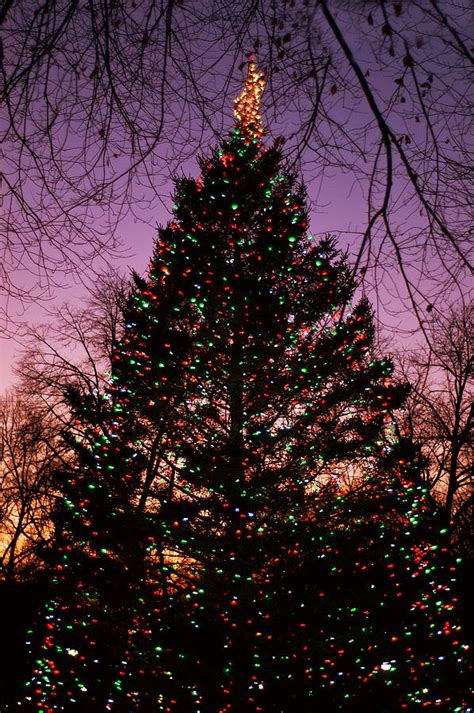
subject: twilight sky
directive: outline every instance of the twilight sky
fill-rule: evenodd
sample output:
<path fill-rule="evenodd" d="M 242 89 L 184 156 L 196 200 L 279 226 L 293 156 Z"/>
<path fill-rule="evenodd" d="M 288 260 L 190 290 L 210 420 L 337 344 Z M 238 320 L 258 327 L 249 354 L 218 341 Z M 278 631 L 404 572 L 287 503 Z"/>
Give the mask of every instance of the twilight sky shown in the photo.
<path fill-rule="evenodd" d="M 387 330 L 412 332 L 432 308 L 441 312 L 469 290 L 465 259 L 473 219 L 464 197 L 473 189 L 466 156 L 472 149 L 472 68 L 466 56 L 472 51 L 474 14 L 470 0 L 452 0 L 443 7 L 450 23 L 432 13 L 431 3 L 327 3 L 328 13 L 311 2 L 273 3 L 263 0 L 247 23 L 247 3 L 236 9 L 219 0 L 217 15 L 196 2 L 177 3 L 170 37 L 160 24 L 162 17 L 148 15 L 149 4 L 142 0 L 131 15 L 117 19 L 112 42 L 111 74 L 107 79 L 92 52 L 82 52 L 88 29 L 87 18 L 77 14 L 50 56 L 49 74 L 40 60 L 30 72 L 27 95 L 12 81 L 6 136 L 4 198 L 3 288 L 0 292 L 5 338 L 0 339 L 0 390 L 14 383 L 12 367 L 21 349 L 24 322 L 48 321 L 48 313 L 67 300 L 79 304 L 95 274 L 110 265 L 143 273 L 150 257 L 157 225 L 169 220 L 173 173 L 198 174 L 196 155 L 205 153 L 232 127 L 232 103 L 245 77 L 246 52 L 257 48 L 258 65 L 269 72 L 262 105 L 268 142 L 281 135 L 287 138 L 285 150 L 307 185 L 311 234 L 319 236 L 329 232 L 337 235 L 339 247 L 360 261 L 364 286 Z M 17 51 L 28 27 L 34 28 L 34 2 L 26 2 L 6 27 L 4 35 L 7 76 L 15 79 L 30 62 L 29 50 Z M 109 255 L 100 246 L 115 227 L 123 255 Z M 48 284 L 44 271 L 64 258 L 72 268 L 71 274 L 54 273 Z M 14 129 L 23 130 L 28 141 L 20 143 Z M 46 226 L 43 233 L 36 227 L 36 216 Z M 81 254 L 89 253 L 89 265 L 81 261 Z M 126 172 L 135 165 L 130 183 Z M 25 292 L 23 300 L 12 292 Z"/>

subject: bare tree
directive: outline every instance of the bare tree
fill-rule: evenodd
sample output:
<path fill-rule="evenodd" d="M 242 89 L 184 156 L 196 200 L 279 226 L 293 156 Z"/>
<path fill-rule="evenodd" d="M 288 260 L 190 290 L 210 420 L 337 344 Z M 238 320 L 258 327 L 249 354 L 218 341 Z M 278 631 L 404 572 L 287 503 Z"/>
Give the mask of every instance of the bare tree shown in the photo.
<path fill-rule="evenodd" d="M 73 388 L 93 398 L 99 398 L 109 373 L 114 346 L 122 334 L 123 315 L 130 287 L 129 281 L 118 272 L 111 270 L 98 277 L 95 287 L 80 308 L 65 304 L 56 310 L 46 324 L 30 327 L 22 357 L 16 367 L 16 372 L 20 379 L 20 391 L 28 396 L 34 395 L 55 420 L 59 428 L 67 425 L 71 428 L 68 390 Z"/>
<path fill-rule="evenodd" d="M 51 533 L 50 514 L 54 496 L 51 485 L 52 472 L 67 458 L 67 451 L 59 436 L 57 425 L 34 399 L 25 400 L 20 394 L 11 391 L 0 399 L 0 578 L 9 581 L 27 577 L 38 567 L 37 549 L 47 541 Z"/>
<path fill-rule="evenodd" d="M 455 536 L 457 530 L 465 531 L 469 516 L 472 515 L 474 475 L 473 466 L 473 428 L 474 418 L 473 395 L 473 308 L 452 309 L 444 318 L 436 317 L 428 325 L 431 346 L 413 352 L 405 365 L 405 371 L 412 384 L 412 391 L 406 408 L 406 424 L 414 437 L 420 442 L 428 461 L 425 476 L 435 496 L 445 513 L 447 521 L 453 525 Z"/>
<path fill-rule="evenodd" d="M 34 3 L 29 0 L 9 0 L 3 4 L 3 51 L 1 68 L 6 115 L 3 133 L 5 198 L 2 231 L 2 278 L 4 294 L 25 300 L 45 295 L 72 270 L 82 274 L 113 245 L 117 227 L 127 211 L 149 221 L 168 174 L 221 132 L 242 76 L 238 69 L 246 52 L 255 50 L 268 75 L 265 99 L 267 126 L 289 136 L 292 160 L 303 164 L 319 209 L 328 196 L 324 187 L 355 194 L 364 211 L 348 229 L 357 266 L 396 327 L 400 301 L 412 309 L 422 324 L 424 308 L 451 297 L 470 269 L 469 229 L 472 224 L 472 147 L 469 140 L 472 119 L 473 11 L 469 0 L 354 1 L 340 0 L 258 0 L 237 5 L 226 0 L 207 2 L 173 0 L 99 3 L 70 0 Z"/>

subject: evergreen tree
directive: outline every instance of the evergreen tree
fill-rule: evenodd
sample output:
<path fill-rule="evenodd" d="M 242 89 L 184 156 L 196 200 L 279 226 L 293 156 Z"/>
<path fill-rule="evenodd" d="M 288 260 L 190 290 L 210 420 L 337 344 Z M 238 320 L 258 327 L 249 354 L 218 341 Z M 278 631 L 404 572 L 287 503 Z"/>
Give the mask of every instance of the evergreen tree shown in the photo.
<path fill-rule="evenodd" d="M 191 712 L 412 710 L 429 705 L 452 711 L 464 711 L 459 681 L 464 659 L 450 588 L 452 576 L 434 508 L 419 478 L 416 451 L 392 433 L 390 412 L 402 403 L 406 388 L 393 382 L 391 361 L 374 357 L 372 315 L 366 300 L 351 306 L 355 285 L 346 261 L 329 238 L 318 243 L 308 234 L 304 190 L 284 168 L 280 141 L 265 149 L 258 110 L 264 80 L 251 63 L 246 86 L 236 103 L 236 125 L 230 137 L 207 159 L 200 161 L 201 178 L 177 180 L 174 219 L 160 231 L 146 281 L 138 278 L 125 315 L 125 335 L 117 346 L 109 388 L 98 403 L 70 393 L 84 436 L 73 444 L 78 457 L 73 470 L 60 474 L 62 498 L 58 508 L 54 592 L 46 612 L 47 631 L 31 688 L 41 711 L 164 711 Z"/>

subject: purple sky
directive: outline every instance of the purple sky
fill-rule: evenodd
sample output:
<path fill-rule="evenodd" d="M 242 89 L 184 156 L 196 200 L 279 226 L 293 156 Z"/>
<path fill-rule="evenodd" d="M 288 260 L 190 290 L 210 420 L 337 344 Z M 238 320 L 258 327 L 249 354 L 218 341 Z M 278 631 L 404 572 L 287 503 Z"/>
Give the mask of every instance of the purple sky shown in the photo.
<path fill-rule="evenodd" d="M 407 6 L 401 16 L 392 14 L 394 54 L 388 53 L 390 39 L 380 30 L 384 19 L 377 9 L 371 23 L 363 6 L 353 14 L 340 9 L 339 22 L 380 106 L 386 111 L 395 135 L 409 137 L 410 145 L 404 144 L 420 174 L 428 176 L 432 168 L 427 125 L 420 118 L 417 90 L 403 61 L 406 40 L 414 57 L 419 79 L 426 81 L 433 66 L 439 71 L 429 83 L 425 103 L 432 115 L 431 127 L 439 144 L 456 159 L 455 136 L 468 137 L 469 116 L 451 116 L 450 103 L 462 102 L 462 91 L 469 85 L 455 61 L 450 68 L 446 53 L 447 41 L 437 38 L 431 27 L 419 24 L 416 12 Z M 152 197 L 144 181 L 135 184 L 132 204 L 135 216 L 129 214 L 117 225 L 125 255 L 112 261 L 126 273 L 130 267 L 143 274 L 151 254 L 157 225 L 168 221 L 172 188 L 170 174 L 177 169 L 173 140 L 188 154 L 180 170 L 197 176 L 196 151 L 204 154 L 232 127 L 232 98 L 238 94 L 246 70 L 239 67 L 246 54 L 231 44 L 222 50 L 222 39 L 216 42 L 206 24 L 196 28 L 197 37 L 209 39 L 208 50 L 196 52 L 193 68 L 207 102 L 205 112 L 181 86 L 177 74 L 170 89 L 173 100 L 165 108 L 169 141 L 160 141 L 146 167 L 156 192 Z M 324 61 L 319 59 L 321 70 L 318 80 L 326 79 L 315 127 L 300 164 L 300 174 L 306 183 L 310 208 L 310 233 L 320 237 L 327 232 L 337 234 L 339 247 L 355 257 L 367 222 L 368 181 L 376 159 L 379 139 L 374 120 L 356 87 L 353 91 L 349 71 L 342 60 L 332 61 L 325 76 Z M 405 181 L 402 168 L 395 152 L 394 180 L 391 201 L 395 239 L 402 245 L 413 287 L 424 295 L 418 298 L 423 311 L 431 302 L 442 312 L 448 301 L 458 299 L 459 292 L 445 293 L 439 288 L 445 273 L 440 266 L 440 259 L 452 260 L 442 244 L 423 243 L 427 222 Z M 303 22 L 291 36 L 286 57 L 270 66 L 267 90 L 263 97 L 264 123 L 268 131 L 267 144 L 273 136 L 288 136 L 287 150 L 291 157 L 295 142 L 305 133 L 299 122 L 311 115 L 312 87 L 309 79 L 299 84 L 298 43 L 307 29 Z M 380 252 L 378 269 L 367 272 L 365 288 L 377 309 L 378 316 L 388 328 L 411 332 L 417 324 L 409 307 L 392 246 L 382 223 L 375 226 L 373 245 Z M 69 289 L 55 289 L 46 303 L 30 305 L 25 312 L 13 299 L 8 305 L 11 316 L 22 322 L 48 321 L 48 312 L 66 300 L 80 304 L 86 289 L 77 278 L 64 281 Z M 21 349 L 21 333 L 17 338 L 0 339 L 0 390 L 14 383 L 12 367 Z M 85 125 L 78 116 L 77 122 L 59 130 L 57 141 L 72 150 Z M 323 57 L 326 43 L 332 48 L 329 30 L 317 16 L 314 48 Z M 133 158 L 128 143 L 117 141 L 119 155 L 109 170 L 118 174 Z M 458 31 L 474 25 L 474 11 L 459 6 Z M 383 159 L 376 165 L 380 174 L 373 193 L 374 211 L 383 198 Z M 16 277 L 26 288 L 33 287 L 32 277 L 17 271 Z M 154 93 L 153 76 L 150 83 L 147 111 L 152 112 Z M 180 124 L 174 116 L 182 110 L 188 112 Z M 262 37 L 262 24 L 248 33 Z M 193 128 L 190 134 L 180 130 L 190 120 Z M 455 213 L 458 206 L 445 204 L 444 211 Z M 98 269 L 107 267 L 107 259 L 97 262 Z M 185 3 L 179 11 L 184 15 L 188 7 Z M 71 161 L 71 177 L 77 169 Z M 90 275 L 81 275 L 90 285 Z M 147 114 L 139 115 L 146 125 Z M 266 50 L 262 49 L 258 57 L 264 57 Z"/>

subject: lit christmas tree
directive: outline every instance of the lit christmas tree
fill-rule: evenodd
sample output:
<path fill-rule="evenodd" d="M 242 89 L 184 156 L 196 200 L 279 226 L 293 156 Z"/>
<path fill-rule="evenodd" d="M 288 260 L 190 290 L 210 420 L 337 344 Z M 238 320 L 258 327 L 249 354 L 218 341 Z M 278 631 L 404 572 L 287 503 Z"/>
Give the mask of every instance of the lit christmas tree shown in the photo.
<path fill-rule="evenodd" d="M 236 128 L 208 160 L 201 160 L 201 178 L 177 180 L 173 221 L 160 230 L 147 280 L 138 279 L 125 316 L 125 334 L 117 348 L 109 387 L 98 410 L 96 403 L 70 394 L 85 436 L 74 445 L 78 461 L 58 479 L 63 496 L 57 515 L 54 594 L 46 609 L 46 633 L 28 695 L 40 711 L 159 711 L 196 712 L 414 710 L 428 705 L 446 711 L 464 711 L 461 677 L 465 659 L 450 590 L 452 576 L 435 510 L 418 476 L 415 450 L 392 434 L 390 413 L 403 402 L 405 388 L 392 383 L 392 363 L 373 357 L 373 321 L 367 301 L 350 306 L 355 287 L 348 265 L 329 239 L 318 242 L 308 234 L 304 190 L 283 168 L 279 141 L 266 149 L 259 112 L 264 79 L 251 61 L 245 88 L 235 104 Z"/>

